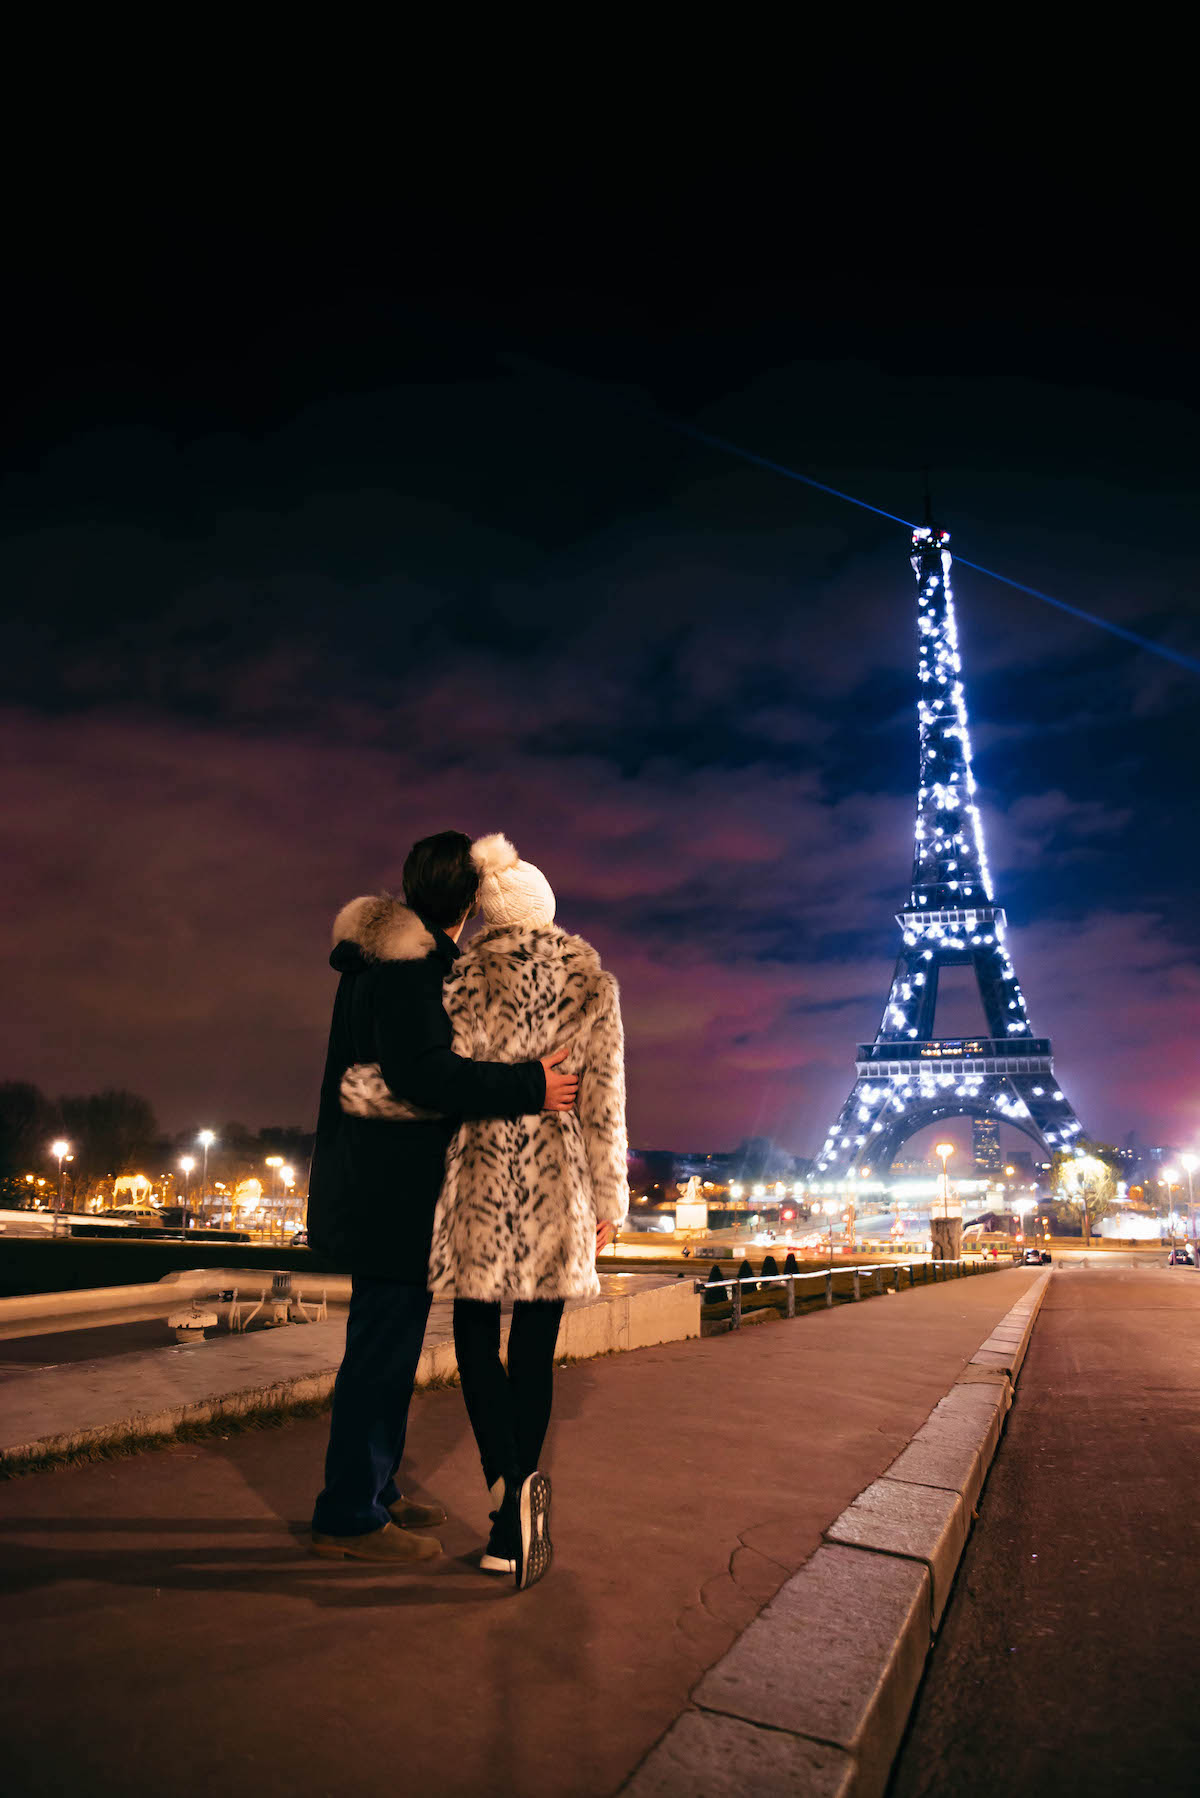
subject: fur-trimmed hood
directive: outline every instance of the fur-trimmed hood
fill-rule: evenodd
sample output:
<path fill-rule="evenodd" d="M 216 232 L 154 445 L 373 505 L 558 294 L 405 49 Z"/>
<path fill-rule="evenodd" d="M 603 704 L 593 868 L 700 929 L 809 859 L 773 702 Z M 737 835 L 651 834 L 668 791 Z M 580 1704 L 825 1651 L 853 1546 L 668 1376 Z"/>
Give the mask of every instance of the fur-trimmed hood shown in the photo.
<path fill-rule="evenodd" d="M 342 944 L 354 945 L 369 962 L 421 960 L 437 948 L 434 936 L 413 910 L 391 894 L 359 896 L 344 906 L 335 919 L 332 933 L 334 958 Z"/>

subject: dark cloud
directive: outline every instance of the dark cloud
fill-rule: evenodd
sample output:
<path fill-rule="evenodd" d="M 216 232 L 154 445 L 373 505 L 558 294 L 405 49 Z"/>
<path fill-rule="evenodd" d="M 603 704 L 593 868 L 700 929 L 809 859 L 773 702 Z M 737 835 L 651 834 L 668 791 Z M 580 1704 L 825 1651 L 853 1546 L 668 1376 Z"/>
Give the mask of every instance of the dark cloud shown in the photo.
<path fill-rule="evenodd" d="M 239 395 L 250 352 L 226 353 L 205 397 L 202 366 L 181 365 L 165 400 L 148 377 L 52 407 L 0 490 L 7 526 L 0 575 L 16 603 L 0 690 L 10 832 L 4 984 L 12 998 L 7 1069 L 63 1091 L 115 1083 L 146 1091 L 173 1124 L 234 1115 L 260 1121 L 311 1118 L 332 978 L 324 964 L 329 919 L 350 893 L 397 880 L 407 843 L 432 828 L 506 829 L 555 882 L 563 921 L 592 935 L 621 979 L 628 1011 L 633 1133 L 643 1142 L 719 1145 L 758 1131 L 811 1151 L 850 1080 L 854 1042 L 874 1034 L 895 947 L 891 915 L 907 884 L 915 771 L 912 593 L 903 529 L 683 439 L 655 419 L 672 412 L 905 516 L 919 509 L 920 464 L 933 463 L 938 507 L 964 554 L 1193 654 L 1200 646 L 1188 477 L 1195 453 L 1184 395 L 1163 385 L 1158 357 L 1043 321 L 998 322 L 994 299 L 966 327 L 823 311 L 820 338 L 785 321 L 693 318 L 673 332 L 585 329 L 568 298 L 552 342 L 505 317 L 373 316 L 355 354 L 278 352 Z M 1089 1128 L 1181 1139 L 1200 1128 L 1187 1061 L 1195 1002 L 1194 677 L 1034 600 L 960 569 L 956 585 L 991 854 L 1036 1027 L 1057 1038 L 1062 1077 Z"/>

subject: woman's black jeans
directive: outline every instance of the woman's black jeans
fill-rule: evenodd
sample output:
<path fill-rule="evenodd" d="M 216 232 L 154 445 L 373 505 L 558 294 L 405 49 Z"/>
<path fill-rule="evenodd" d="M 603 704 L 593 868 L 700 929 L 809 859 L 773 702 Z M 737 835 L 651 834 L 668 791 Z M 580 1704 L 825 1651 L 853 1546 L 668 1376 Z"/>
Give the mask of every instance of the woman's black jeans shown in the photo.
<path fill-rule="evenodd" d="M 514 1490 L 538 1465 L 552 1410 L 554 1353 L 563 1307 L 562 1300 L 518 1301 L 514 1304 L 508 1346 L 507 1375 L 500 1358 L 501 1304 L 455 1299 L 453 1317 L 455 1349 L 464 1398 L 481 1457 L 485 1480 L 490 1488 L 500 1477 Z"/>

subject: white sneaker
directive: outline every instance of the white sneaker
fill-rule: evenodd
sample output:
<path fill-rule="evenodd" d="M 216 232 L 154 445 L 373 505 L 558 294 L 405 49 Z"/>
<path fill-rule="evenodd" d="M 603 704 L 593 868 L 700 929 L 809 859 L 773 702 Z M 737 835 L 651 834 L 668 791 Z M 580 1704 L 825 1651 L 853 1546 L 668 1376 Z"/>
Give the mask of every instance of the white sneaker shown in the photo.
<path fill-rule="evenodd" d="M 520 1545 L 517 1565 L 514 1569 L 517 1588 L 522 1591 L 545 1576 L 552 1562 L 553 1550 L 549 1532 L 549 1514 L 551 1498 L 551 1485 L 548 1477 L 540 1471 L 536 1471 L 522 1483 L 518 1504 L 519 1513 Z"/>
<path fill-rule="evenodd" d="M 492 1529 L 480 1563 L 481 1570 L 493 1574 L 516 1575 L 517 1530 L 512 1506 L 506 1512 L 504 1507 L 505 1481 L 500 1477 L 489 1490 L 496 1507 L 491 1513 Z"/>

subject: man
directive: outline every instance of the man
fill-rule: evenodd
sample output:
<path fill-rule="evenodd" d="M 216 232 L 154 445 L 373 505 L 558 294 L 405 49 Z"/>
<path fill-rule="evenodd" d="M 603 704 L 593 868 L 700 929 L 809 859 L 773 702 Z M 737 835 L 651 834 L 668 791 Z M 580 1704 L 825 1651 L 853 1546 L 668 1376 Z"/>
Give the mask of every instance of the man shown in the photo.
<path fill-rule="evenodd" d="M 431 1301 L 426 1282 L 431 1232 L 448 1143 L 459 1119 L 519 1116 L 573 1106 L 578 1081 L 555 1070 L 567 1052 L 520 1064 L 474 1063 L 451 1052 L 451 1026 L 441 1003 L 441 983 L 458 955 L 457 941 L 476 904 L 479 879 L 467 835 L 450 830 L 415 843 L 402 875 L 406 905 L 389 895 L 358 898 L 345 907 L 335 922 L 331 965 L 340 973 L 321 1094 L 308 1209 L 309 1244 L 353 1276 L 346 1349 L 336 1381 L 324 1486 L 314 1510 L 312 1548 L 322 1556 L 409 1565 L 440 1554 L 437 1538 L 419 1533 L 446 1520 L 443 1508 L 405 1499 L 396 1485 L 413 1387 Z M 377 1066 L 383 1103 L 373 1113 L 342 1088 L 348 1068 Z M 398 1099 L 420 1109 L 421 1121 L 399 1123 L 381 1114 Z"/>

